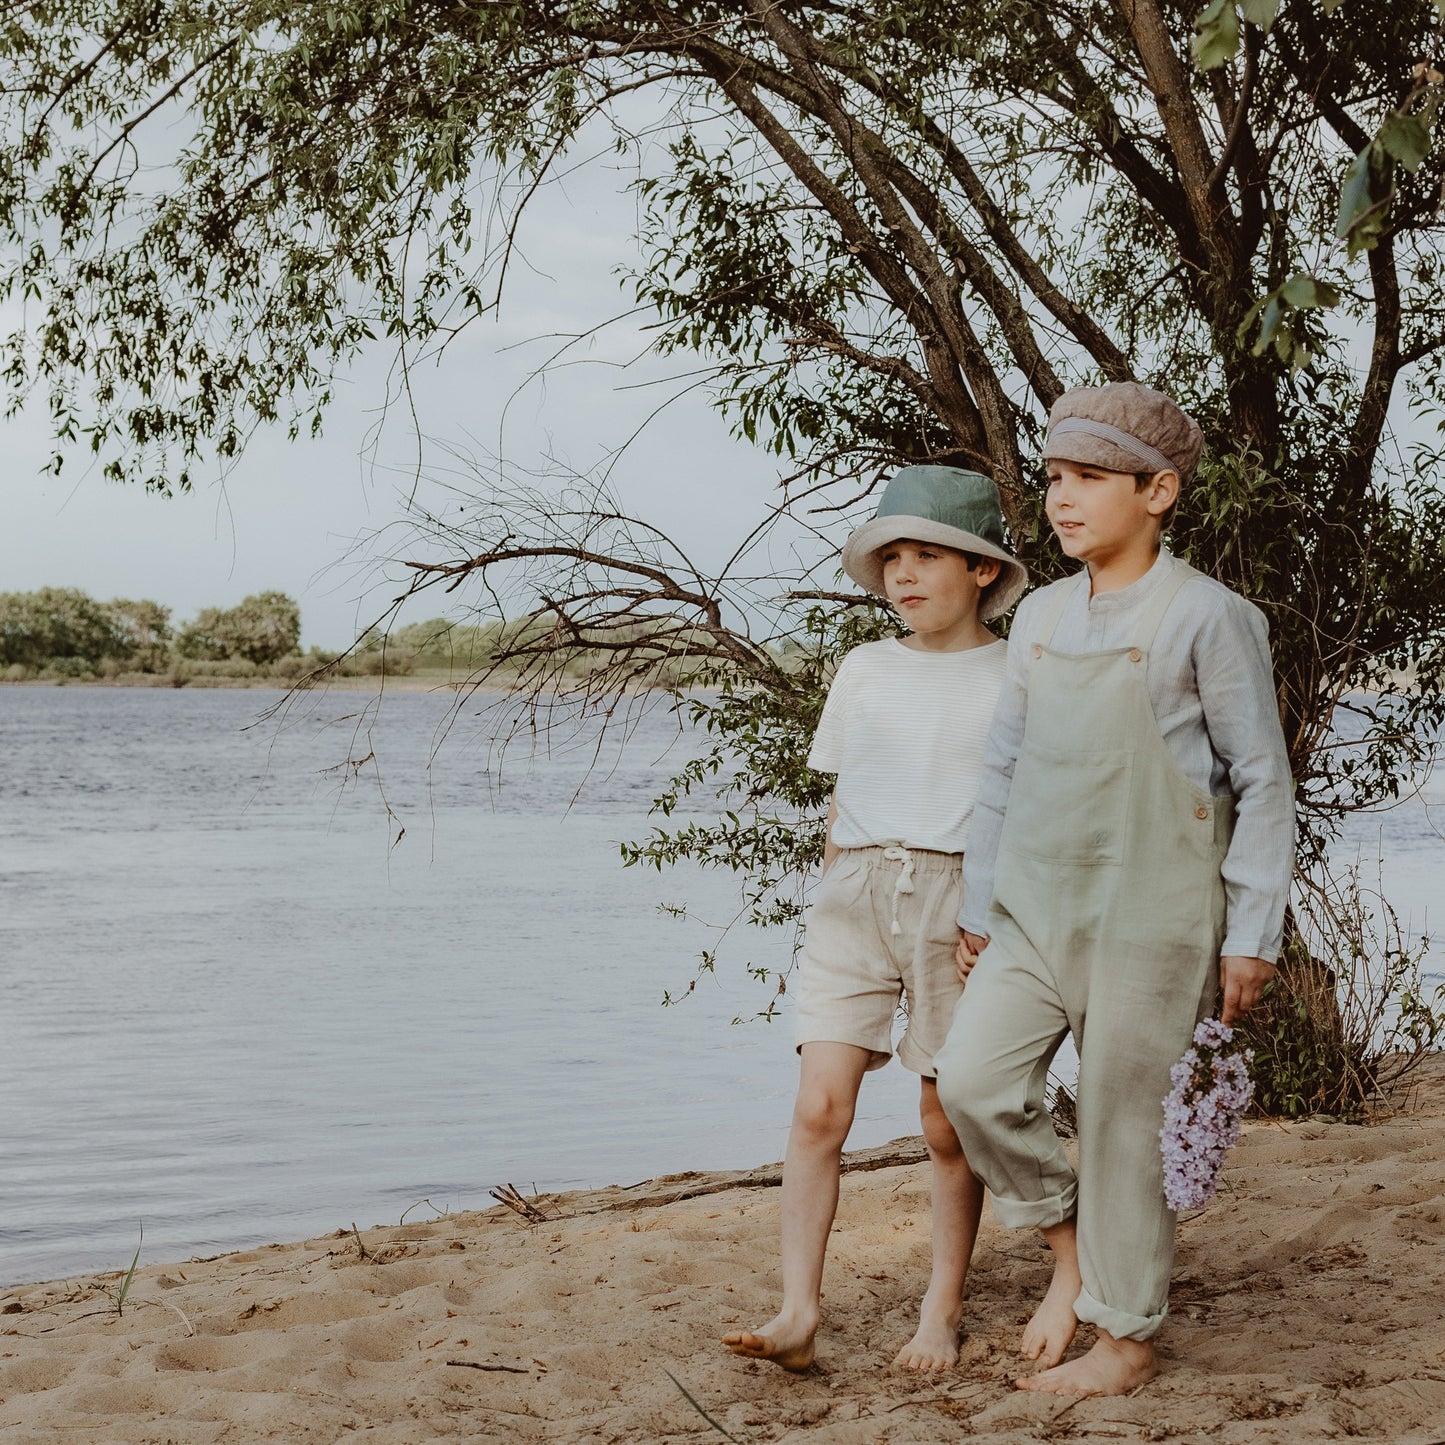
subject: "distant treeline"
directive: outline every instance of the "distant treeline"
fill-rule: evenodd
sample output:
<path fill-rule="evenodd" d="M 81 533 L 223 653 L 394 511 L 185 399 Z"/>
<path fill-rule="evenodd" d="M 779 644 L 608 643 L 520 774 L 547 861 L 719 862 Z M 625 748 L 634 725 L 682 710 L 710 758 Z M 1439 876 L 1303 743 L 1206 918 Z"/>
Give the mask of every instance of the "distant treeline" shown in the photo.
<path fill-rule="evenodd" d="M 180 674 L 196 669 L 260 676 L 295 658 L 298 676 L 305 663 L 299 652 L 300 610 L 295 601 L 279 591 L 255 594 L 231 609 L 207 608 L 179 628 L 172 625 L 170 609 L 149 599 L 99 601 L 77 589 L 46 588 L 26 593 L 0 593 L 0 671 L 6 679 L 118 677 L 123 674 Z"/>
<path fill-rule="evenodd" d="M 269 591 L 246 597 L 233 609 L 204 608 L 189 622 L 173 626 L 170 609 L 149 599 L 97 601 L 78 589 L 46 588 L 27 593 L 0 593 L 0 682 L 102 680 L 152 685 L 217 684 L 272 679 L 290 683 L 326 667 L 328 676 L 428 675 L 459 681 L 484 673 L 503 685 L 516 685 L 525 671 L 552 653 L 551 623 L 537 617 L 471 624 L 436 617 L 394 628 L 388 635 L 369 630 L 345 655 L 316 648 L 300 651 L 301 616 L 297 602 L 282 592 Z M 612 628 L 605 648 L 569 647 L 556 656 L 556 673 L 572 677 L 602 675 L 616 647 L 630 637 L 629 629 Z M 687 682 L 696 664 L 685 654 L 659 655 L 648 679 L 653 686 Z"/>
<path fill-rule="evenodd" d="M 300 649 L 301 618 L 298 603 L 284 593 L 271 591 L 248 596 L 232 609 L 204 608 L 189 622 L 173 626 L 170 609 L 149 599 L 98 601 L 78 589 L 46 588 L 27 593 L 0 593 L 0 678 L 8 681 L 109 679 L 182 683 L 209 679 L 295 679 L 336 659 L 338 654 L 313 647 L 304 654 Z M 335 669 L 345 675 L 408 674 L 421 670 L 471 674 L 492 657 L 504 623 L 470 626 L 438 618 L 401 626 L 384 643 L 380 635 L 368 635 Z"/>

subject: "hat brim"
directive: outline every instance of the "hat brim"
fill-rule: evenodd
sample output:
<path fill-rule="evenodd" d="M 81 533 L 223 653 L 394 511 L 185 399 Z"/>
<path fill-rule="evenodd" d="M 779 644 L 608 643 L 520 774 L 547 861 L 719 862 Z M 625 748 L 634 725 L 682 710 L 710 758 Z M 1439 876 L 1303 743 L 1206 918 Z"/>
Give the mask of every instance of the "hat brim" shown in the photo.
<path fill-rule="evenodd" d="M 852 533 L 843 548 L 841 561 L 844 572 L 868 592 L 886 597 L 882 562 L 878 555 L 879 550 L 890 543 L 905 539 L 931 543 L 995 559 L 1002 564 L 999 578 L 991 585 L 980 601 L 979 620 L 987 621 L 1005 613 L 1015 605 L 1028 586 L 1028 573 L 1023 564 L 999 547 L 972 533 L 928 518 L 891 515 L 866 521 Z"/>
<path fill-rule="evenodd" d="M 1042 453 L 1044 460 L 1059 460 L 1081 465 L 1095 466 L 1107 471 L 1137 475 L 1148 472 L 1151 476 L 1158 470 L 1138 455 L 1127 451 L 1104 439 L 1079 432 L 1067 432 L 1055 438 L 1051 436 L 1045 442 Z M 1171 468 L 1183 478 L 1183 471 L 1171 462 Z"/>

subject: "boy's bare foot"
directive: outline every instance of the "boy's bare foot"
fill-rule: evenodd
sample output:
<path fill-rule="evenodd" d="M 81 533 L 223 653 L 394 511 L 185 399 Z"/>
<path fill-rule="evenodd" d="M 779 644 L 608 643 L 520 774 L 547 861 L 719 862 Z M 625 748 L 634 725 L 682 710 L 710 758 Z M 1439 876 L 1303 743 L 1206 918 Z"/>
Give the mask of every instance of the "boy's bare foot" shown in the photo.
<path fill-rule="evenodd" d="M 921 1309 L 919 1326 L 913 1338 L 899 1351 L 893 1363 L 897 1367 L 920 1371 L 932 1371 L 950 1368 L 957 1363 L 959 1356 L 959 1335 L 962 1313 L 961 1304 L 951 1312 L 932 1308 L 926 1295 Z"/>
<path fill-rule="evenodd" d="M 1076 1359 L 1034 1375 L 1018 1379 L 1015 1383 L 1019 1389 L 1075 1396 L 1100 1395 L 1122 1395 L 1148 1382 L 1158 1373 L 1157 1355 L 1151 1342 L 1116 1338 L 1101 1330 L 1097 1341 L 1088 1353 Z"/>
<path fill-rule="evenodd" d="M 1078 1321 L 1073 1307 L 1082 1287 L 1078 1274 L 1061 1267 L 1056 1269 L 1047 1293 L 1024 1330 L 1019 1353 L 1026 1359 L 1039 1361 L 1045 1369 L 1058 1365 L 1075 1336 Z"/>
<path fill-rule="evenodd" d="M 766 1359 L 787 1370 L 798 1372 L 807 1370 L 813 1363 L 815 1356 L 816 1321 L 810 1327 L 780 1313 L 776 1318 L 757 1331 L 737 1331 L 723 1337 L 723 1343 L 732 1352 L 745 1358 Z"/>

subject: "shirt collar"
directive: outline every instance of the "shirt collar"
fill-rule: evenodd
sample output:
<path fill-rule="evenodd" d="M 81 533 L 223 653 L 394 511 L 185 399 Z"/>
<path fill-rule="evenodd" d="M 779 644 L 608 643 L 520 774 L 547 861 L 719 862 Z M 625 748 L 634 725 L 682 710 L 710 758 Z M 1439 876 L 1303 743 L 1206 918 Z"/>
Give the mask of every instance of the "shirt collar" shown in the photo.
<path fill-rule="evenodd" d="M 1163 546 L 1148 572 L 1127 587 L 1090 597 L 1087 567 L 1080 575 L 1079 589 L 1089 612 L 1124 610 L 1143 600 L 1163 582 L 1177 564 L 1176 558 Z"/>

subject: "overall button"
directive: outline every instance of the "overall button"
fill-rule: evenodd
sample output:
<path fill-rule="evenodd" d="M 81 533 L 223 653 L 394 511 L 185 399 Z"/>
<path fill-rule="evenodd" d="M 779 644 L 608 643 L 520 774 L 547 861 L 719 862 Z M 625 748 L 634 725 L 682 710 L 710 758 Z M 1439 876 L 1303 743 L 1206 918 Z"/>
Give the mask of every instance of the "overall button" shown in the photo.
<path fill-rule="evenodd" d="M 1195 808 L 1195 817 L 1200 820 L 1205 820 L 1209 818 L 1210 812 L 1207 806 L 1200 805 Z"/>
<path fill-rule="evenodd" d="M 1142 654 L 1139 648 L 1131 648 L 1128 655 L 1131 662 L 1136 663 L 1142 661 Z"/>
<path fill-rule="evenodd" d="M 1035 644 L 1032 649 L 1035 659 L 1041 658 L 1043 653 L 1043 647 L 1039 644 Z"/>

